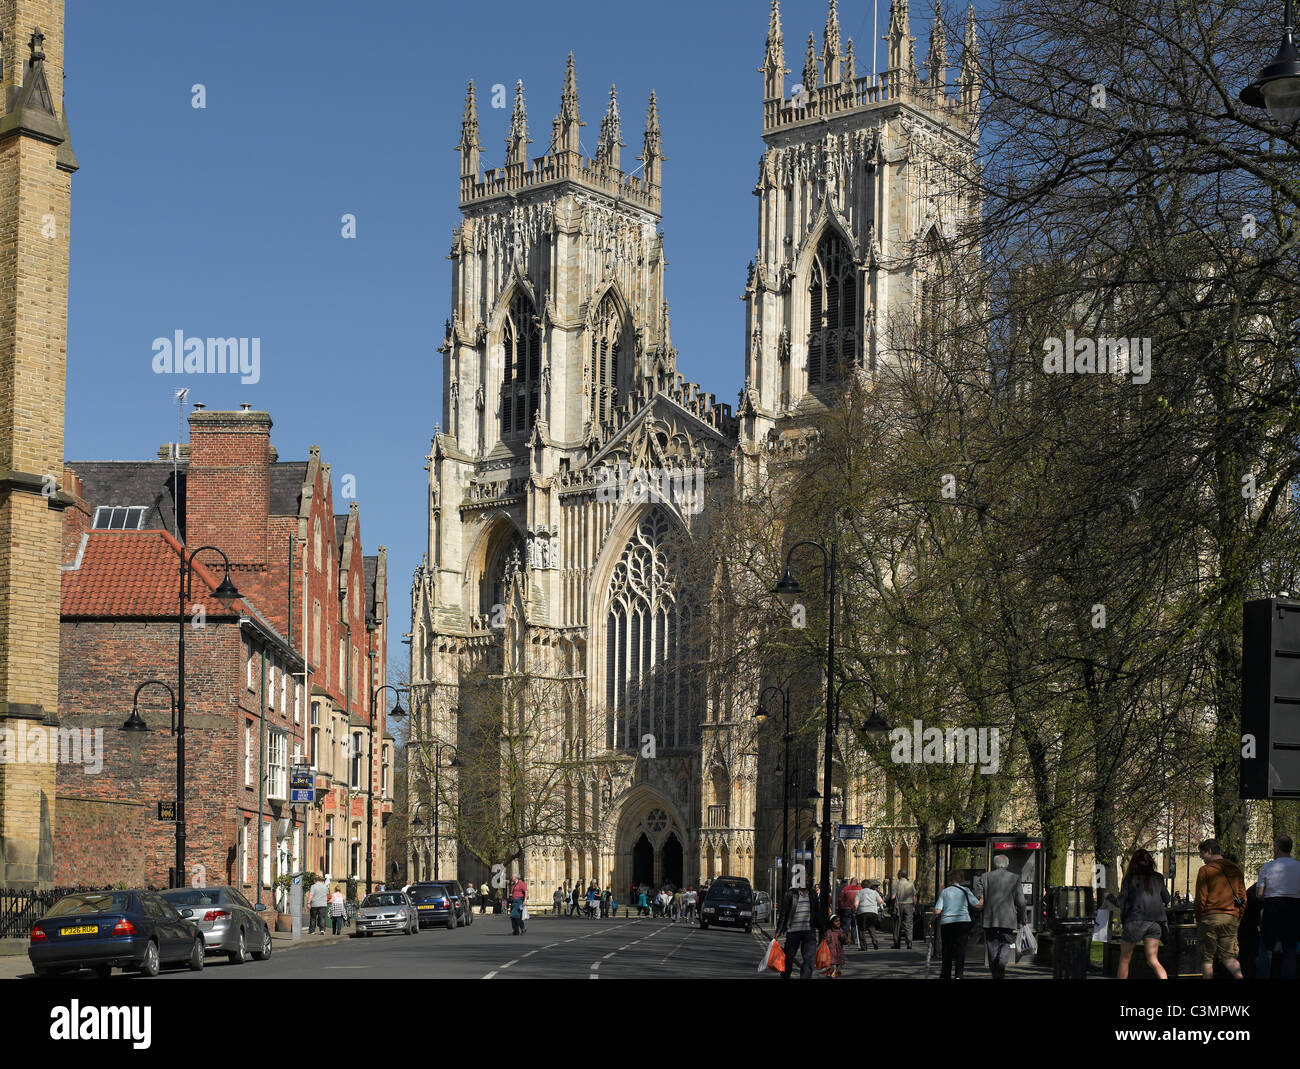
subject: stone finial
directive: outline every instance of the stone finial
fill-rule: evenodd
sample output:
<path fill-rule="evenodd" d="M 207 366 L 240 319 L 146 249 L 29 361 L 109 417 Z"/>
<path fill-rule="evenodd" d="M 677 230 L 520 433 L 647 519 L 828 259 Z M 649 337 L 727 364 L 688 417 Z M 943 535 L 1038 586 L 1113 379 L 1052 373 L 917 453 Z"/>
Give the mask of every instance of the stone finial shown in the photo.
<path fill-rule="evenodd" d="M 822 62 L 822 85 L 834 85 L 840 81 L 840 29 L 838 21 L 836 0 L 829 0 L 828 16 L 824 30 Z"/>
<path fill-rule="evenodd" d="M 643 150 L 638 159 L 643 165 L 646 184 L 662 186 L 662 163 L 667 159 L 662 150 L 662 143 L 656 93 L 652 90 L 650 94 L 643 143 Z"/>
<path fill-rule="evenodd" d="M 889 47 L 889 69 L 894 72 L 894 79 L 910 85 L 915 77 L 913 39 L 910 34 L 908 0 L 892 0 L 889 32 L 886 39 Z"/>
<path fill-rule="evenodd" d="M 784 65 L 784 50 L 780 16 L 779 0 L 772 0 L 764 63 L 758 70 L 764 75 L 764 99 L 779 99 L 784 97 L 784 75 L 787 70 Z"/>
<path fill-rule="evenodd" d="M 977 108 L 980 100 L 981 84 L 979 69 L 978 42 L 975 10 L 973 4 L 968 9 L 960 74 L 961 105 L 971 109 Z"/>
<path fill-rule="evenodd" d="M 805 62 L 802 74 L 802 83 L 805 91 L 810 91 L 818 85 L 818 64 L 817 60 L 814 34 L 810 32 L 808 38 Z"/>
<path fill-rule="evenodd" d="M 471 176 L 477 179 L 479 168 L 479 155 L 482 148 L 481 144 L 474 81 L 470 80 L 468 84 L 462 127 L 461 139 L 457 147 L 461 157 L 461 173 L 463 177 Z"/>
<path fill-rule="evenodd" d="M 948 65 L 946 47 L 946 32 L 942 19 L 942 11 L 936 3 L 931 27 L 927 63 L 927 72 L 930 90 L 936 102 L 942 102 L 946 94 L 946 82 Z"/>
<path fill-rule="evenodd" d="M 586 124 L 580 119 L 574 57 L 571 51 L 567 59 L 560 111 L 555 126 L 557 135 L 554 151 L 580 153 L 580 128 Z"/>
<path fill-rule="evenodd" d="M 526 109 L 524 97 L 523 84 L 521 80 L 517 82 L 514 104 L 511 119 L 509 135 L 506 139 L 507 150 L 506 161 L 508 165 L 527 164 L 527 145 L 532 143 L 528 136 Z"/>
<path fill-rule="evenodd" d="M 853 91 L 856 74 L 856 61 L 853 41 L 851 37 L 847 42 L 842 73 L 842 83 L 847 91 Z"/>
<path fill-rule="evenodd" d="M 601 122 L 596 157 L 597 162 L 617 171 L 620 166 L 620 148 L 626 144 L 621 141 L 621 120 L 617 103 L 616 87 L 611 84 L 609 106 Z"/>

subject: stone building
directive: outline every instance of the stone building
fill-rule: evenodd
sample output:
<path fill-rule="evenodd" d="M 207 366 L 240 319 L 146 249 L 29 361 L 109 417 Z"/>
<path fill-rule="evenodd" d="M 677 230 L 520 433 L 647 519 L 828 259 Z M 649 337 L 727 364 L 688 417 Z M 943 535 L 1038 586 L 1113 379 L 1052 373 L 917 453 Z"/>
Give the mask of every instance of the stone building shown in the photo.
<path fill-rule="evenodd" d="M 77 170 L 63 107 L 64 0 L 12 0 L 0 7 L 0 734 L 58 724 L 60 512 L 70 500 L 59 488 L 63 457 L 71 175 Z M 54 766 L 4 761 L 0 763 L 0 888 L 48 887 L 53 877 Z"/>
<path fill-rule="evenodd" d="M 661 196 L 665 158 L 656 97 L 651 93 L 636 168 L 624 168 L 622 114 L 612 88 L 591 159 L 581 155 L 579 97 L 571 54 L 547 152 L 531 160 L 523 87 L 517 87 L 503 166 L 482 170 L 477 99 L 471 82 L 460 138 L 460 224 L 452 235 L 452 311 L 443 345 L 443 412 L 429 455 L 429 546 L 412 588 L 412 673 L 416 744 L 455 746 L 463 767 L 482 751 L 484 717 L 502 720 L 491 740 L 503 751 L 521 737 L 532 740 L 534 761 L 560 764 L 554 813 L 529 836 L 522 864 L 544 886 L 592 878 L 623 892 L 633 882 L 690 884 L 726 872 L 766 883 L 780 849 L 782 786 L 764 742 L 755 747 L 757 693 L 723 693 L 692 673 L 685 653 L 704 616 L 698 588 L 683 581 L 695 527 L 712 507 L 752 485 L 763 467 L 797 455 L 828 395 L 851 373 L 870 373 L 889 347 L 890 322 L 913 316 L 941 279 L 958 219 L 974 205 L 961 180 L 972 165 L 978 93 L 972 11 L 955 96 L 949 92 L 944 27 L 936 25 L 923 78 L 915 66 L 906 0 L 892 4 L 887 70 L 859 76 L 852 41 L 842 43 L 832 0 L 818 57 L 811 34 L 801 80 L 788 92 L 779 7 L 773 2 L 762 68 L 763 155 L 756 187 L 759 243 L 745 286 L 744 384 L 736 412 L 678 375 L 665 294 Z M 879 832 L 838 863 L 839 872 L 879 876 L 910 863 L 909 830 L 884 788 L 842 781 L 836 819 L 848 814 Z M 481 861 L 443 835 L 439 867 L 478 881 L 487 871 Z M 477 804 L 463 770 L 440 768 L 446 807 Z M 434 844 L 425 819 L 411 838 L 411 873 L 429 875 Z M 546 722 L 518 721 L 511 687 L 523 680 L 522 711 Z M 791 813 L 796 842 L 816 830 Z M 412 765 L 412 798 L 429 796 Z"/>

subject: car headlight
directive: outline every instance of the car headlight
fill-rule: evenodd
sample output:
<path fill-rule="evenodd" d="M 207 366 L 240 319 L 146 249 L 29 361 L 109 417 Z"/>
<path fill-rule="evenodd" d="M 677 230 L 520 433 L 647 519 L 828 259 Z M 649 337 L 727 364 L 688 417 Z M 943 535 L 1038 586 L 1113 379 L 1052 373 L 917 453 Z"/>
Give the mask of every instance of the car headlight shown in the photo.
<path fill-rule="evenodd" d="M 739 912 L 741 917 L 752 917 L 752 911 L 747 911 L 743 910 Z"/>
<path fill-rule="evenodd" d="M 703 908 L 703 912 L 708 913 L 712 913 L 716 912 L 716 908 L 707 906 Z"/>

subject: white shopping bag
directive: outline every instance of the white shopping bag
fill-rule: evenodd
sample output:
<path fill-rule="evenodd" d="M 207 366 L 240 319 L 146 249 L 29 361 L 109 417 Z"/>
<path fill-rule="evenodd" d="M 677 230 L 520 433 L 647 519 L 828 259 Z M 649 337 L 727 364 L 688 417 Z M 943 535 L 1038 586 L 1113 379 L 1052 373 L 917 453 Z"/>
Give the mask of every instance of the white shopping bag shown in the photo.
<path fill-rule="evenodd" d="M 525 921 L 529 918 L 529 914 L 526 905 L 521 907 L 521 921 Z"/>
<path fill-rule="evenodd" d="M 1018 961 L 1019 957 L 1037 952 L 1037 943 L 1036 938 L 1029 924 L 1024 924 L 1018 930 L 1015 947 Z"/>
<path fill-rule="evenodd" d="M 1098 910 L 1096 915 L 1092 937 L 1093 942 L 1106 943 L 1109 937 L 1109 933 L 1111 910 L 1107 908 Z"/>

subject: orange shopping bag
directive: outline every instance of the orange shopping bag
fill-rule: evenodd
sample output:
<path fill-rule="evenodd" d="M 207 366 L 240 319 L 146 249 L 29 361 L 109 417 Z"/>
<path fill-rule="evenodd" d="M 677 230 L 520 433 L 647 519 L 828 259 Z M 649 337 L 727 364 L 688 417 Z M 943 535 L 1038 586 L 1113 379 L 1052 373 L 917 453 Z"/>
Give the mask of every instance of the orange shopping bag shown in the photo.
<path fill-rule="evenodd" d="M 815 960 L 815 967 L 820 970 L 828 968 L 832 966 L 830 947 L 824 938 L 817 949 Z"/>
<path fill-rule="evenodd" d="M 777 939 L 772 939 L 764 957 L 760 962 L 757 971 L 762 972 L 769 969 L 784 973 L 785 965 L 785 955 Z"/>

